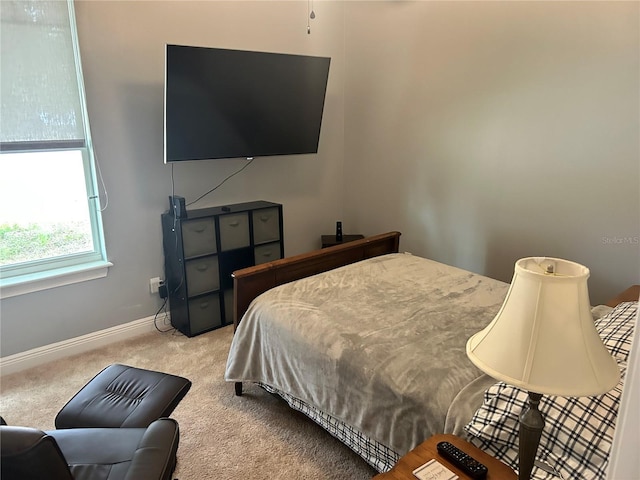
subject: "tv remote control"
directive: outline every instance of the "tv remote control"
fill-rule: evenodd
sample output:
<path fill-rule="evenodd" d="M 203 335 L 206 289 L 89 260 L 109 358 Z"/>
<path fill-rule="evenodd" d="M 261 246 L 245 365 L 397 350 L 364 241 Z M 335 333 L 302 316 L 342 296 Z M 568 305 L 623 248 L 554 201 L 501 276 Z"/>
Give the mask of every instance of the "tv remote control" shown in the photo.
<path fill-rule="evenodd" d="M 474 479 L 480 480 L 485 478 L 488 470 L 486 466 L 482 464 L 461 450 L 449 442 L 444 441 L 437 444 L 437 449 L 440 454 L 452 462 L 456 466 L 462 470 L 468 475 Z"/>

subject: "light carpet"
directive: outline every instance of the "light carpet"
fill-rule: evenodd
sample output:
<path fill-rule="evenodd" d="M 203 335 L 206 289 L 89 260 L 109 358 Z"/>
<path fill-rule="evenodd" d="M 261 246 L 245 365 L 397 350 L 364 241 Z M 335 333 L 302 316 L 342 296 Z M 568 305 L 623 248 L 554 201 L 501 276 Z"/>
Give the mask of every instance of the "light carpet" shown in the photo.
<path fill-rule="evenodd" d="M 152 333 L 3 377 L 0 384 L 0 413 L 10 425 L 31 426 L 45 430 L 54 428 L 55 415 L 79 389 L 103 368 L 113 362 L 180 375 L 190 379 L 194 385 L 171 416 L 179 422 L 181 434 L 177 468 L 173 477 L 181 480 L 226 479 L 370 479 L 376 472 L 358 456 L 302 414 L 289 408 L 284 401 L 254 385 L 245 384 L 243 397 L 234 396 L 234 385 L 224 381 L 223 376 L 233 329 L 229 326 L 190 339 L 175 333 Z"/>

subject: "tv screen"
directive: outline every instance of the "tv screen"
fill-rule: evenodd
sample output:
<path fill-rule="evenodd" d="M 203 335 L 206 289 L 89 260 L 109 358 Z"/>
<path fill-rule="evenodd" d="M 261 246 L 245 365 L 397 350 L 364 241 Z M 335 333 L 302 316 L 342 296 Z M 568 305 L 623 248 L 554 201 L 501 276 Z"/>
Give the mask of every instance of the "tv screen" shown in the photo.
<path fill-rule="evenodd" d="M 164 130 L 165 162 L 227 158 L 317 153 L 330 63 L 330 58 L 285 54 L 173 45 L 166 45 Z"/>

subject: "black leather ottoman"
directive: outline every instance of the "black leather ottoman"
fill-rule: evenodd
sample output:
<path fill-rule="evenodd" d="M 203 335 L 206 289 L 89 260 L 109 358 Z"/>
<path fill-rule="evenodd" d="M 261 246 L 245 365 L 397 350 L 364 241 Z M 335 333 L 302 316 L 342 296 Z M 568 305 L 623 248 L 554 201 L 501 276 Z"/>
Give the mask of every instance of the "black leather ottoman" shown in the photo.
<path fill-rule="evenodd" d="M 119 364 L 114 364 L 105 368 L 83 387 L 60 411 L 56 417 L 55 422 L 56 429 L 79 428 L 140 428 L 149 426 L 152 422 L 162 417 L 168 417 L 190 389 L 191 383 L 188 379 L 160 372 L 147 370 Z"/>

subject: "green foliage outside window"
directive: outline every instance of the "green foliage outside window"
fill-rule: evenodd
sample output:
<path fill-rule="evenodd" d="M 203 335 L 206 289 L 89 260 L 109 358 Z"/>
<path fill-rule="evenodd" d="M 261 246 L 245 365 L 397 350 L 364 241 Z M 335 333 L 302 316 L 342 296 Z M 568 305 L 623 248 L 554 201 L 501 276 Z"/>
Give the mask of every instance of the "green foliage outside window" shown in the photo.
<path fill-rule="evenodd" d="M 0 225 L 0 265 L 13 264 L 31 260 L 35 258 L 42 259 L 78 253 L 79 252 L 92 250 L 92 239 L 90 226 L 71 223 L 46 225 L 33 224 L 26 226 L 4 224 Z"/>

